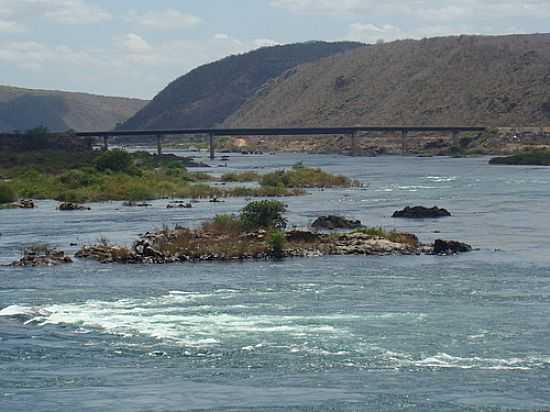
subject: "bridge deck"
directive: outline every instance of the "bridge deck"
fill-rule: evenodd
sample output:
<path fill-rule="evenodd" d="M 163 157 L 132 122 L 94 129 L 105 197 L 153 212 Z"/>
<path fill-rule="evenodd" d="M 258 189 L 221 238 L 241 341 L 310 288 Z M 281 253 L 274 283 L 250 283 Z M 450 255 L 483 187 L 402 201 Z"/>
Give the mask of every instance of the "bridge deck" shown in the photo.
<path fill-rule="evenodd" d="M 177 129 L 155 130 L 111 131 L 81 132 L 76 133 L 77 136 L 86 137 L 95 137 L 136 136 L 154 136 L 177 135 L 197 135 L 201 134 L 217 136 L 249 136 L 304 135 L 330 135 L 349 134 L 372 131 L 383 132 L 478 132 L 486 131 L 486 127 L 474 126 L 365 126 L 343 127 L 314 127 L 292 128 L 234 128 L 212 129 L 208 128 L 200 129 Z"/>

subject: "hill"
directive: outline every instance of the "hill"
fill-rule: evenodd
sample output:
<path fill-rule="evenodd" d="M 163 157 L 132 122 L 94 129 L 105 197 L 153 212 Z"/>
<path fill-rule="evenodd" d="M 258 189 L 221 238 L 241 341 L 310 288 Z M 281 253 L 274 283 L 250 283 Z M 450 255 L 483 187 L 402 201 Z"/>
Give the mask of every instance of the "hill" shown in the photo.
<path fill-rule="evenodd" d="M 224 123 L 231 127 L 321 126 L 366 124 L 377 125 L 399 124 L 432 125 L 454 124 L 498 126 L 533 125 L 537 126 L 550 124 L 550 34 L 545 34 L 502 36 L 465 36 L 399 41 L 360 48 L 346 54 L 328 57 L 318 62 L 301 65 L 283 76 L 269 82 Z"/>
<path fill-rule="evenodd" d="M 16 130 L 26 130 L 45 125 L 50 131 L 58 132 L 70 129 L 92 131 L 113 129 L 117 124 L 126 120 L 148 103 L 144 100 L 102 96 L 80 93 L 26 89 L 4 86 L 0 86 L 0 131 L 9 132 Z"/>
<path fill-rule="evenodd" d="M 202 66 L 175 80 L 155 97 L 146 107 L 122 125 L 121 130 L 203 127 L 211 127 L 221 123 L 233 113 L 267 81 L 302 63 L 316 61 L 321 58 L 350 50 L 363 45 L 359 43 L 347 42 L 330 43 L 320 42 L 309 42 L 297 44 L 262 48 L 245 54 L 228 57 L 216 62 Z"/>

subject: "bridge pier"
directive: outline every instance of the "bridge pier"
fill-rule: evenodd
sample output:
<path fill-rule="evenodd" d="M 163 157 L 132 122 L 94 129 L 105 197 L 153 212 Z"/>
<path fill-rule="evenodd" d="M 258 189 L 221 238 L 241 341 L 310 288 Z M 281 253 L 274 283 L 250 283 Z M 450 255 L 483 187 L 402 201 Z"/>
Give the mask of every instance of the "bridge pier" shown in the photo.
<path fill-rule="evenodd" d="M 451 145 L 455 146 L 459 144 L 459 132 L 455 130 L 453 130 L 451 136 Z"/>
<path fill-rule="evenodd" d="M 402 155 L 406 154 L 407 150 L 407 146 L 408 130 L 406 129 L 404 129 L 401 131 Z"/>
<path fill-rule="evenodd" d="M 104 151 L 108 151 L 109 149 L 108 140 L 109 136 L 105 136 L 107 135 L 103 136 L 103 149 Z"/>
<path fill-rule="evenodd" d="M 162 154 L 162 136 L 160 135 L 158 135 L 156 136 L 157 140 L 157 152 L 158 156 L 161 156 Z"/>
<path fill-rule="evenodd" d="M 211 133 L 209 135 L 209 146 L 210 160 L 214 160 L 215 158 L 215 140 L 214 135 L 215 134 Z"/>
<path fill-rule="evenodd" d="M 350 136 L 351 136 L 351 156 L 355 157 L 356 156 L 358 155 L 357 136 L 357 134 L 356 132 L 352 132 Z"/>

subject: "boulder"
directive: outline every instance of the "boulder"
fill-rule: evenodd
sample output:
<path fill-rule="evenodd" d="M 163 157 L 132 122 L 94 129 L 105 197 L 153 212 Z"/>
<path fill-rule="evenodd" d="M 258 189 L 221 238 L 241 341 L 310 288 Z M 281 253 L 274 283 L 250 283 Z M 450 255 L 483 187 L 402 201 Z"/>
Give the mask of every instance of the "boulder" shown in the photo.
<path fill-rule="evenodd" d="M 121 204 L 126 207 L 150 207 L 153 205 L 145 202 L 126 201 Z"/>
<path fill-rule="evenodd" d="M 123 263 L 127 264 L 134 263 L 143 263 L 143 257 L 138 255 L 134 252 L 125 247 L 109 245 L 110 244 L 97 244 L 99 245 L 85 246 L 80 249 L 75 256 L 76 257 L 82 259 L 90 259 L 98 261 L 102 263 Z"/>
<path fill-rule="evenodd" d="M 58 210 L 63 211 L 70 211 L 87 210 L 91 210 L 91 208 L 72 202 L 63 202 L 58 206 Z"/>
<path fill-rule="evenodd" d="M 71 257 L 65 256 L 65 252 L 54 249 L 51 249 L 46 246 L 34 246 L 24 250 L 24 254 L 21 259 L 11 264 L 11 266 L 18 267 L 33 267 L 54 266 L 62 264 L 72 263 Z"/>
<path fill-rule="evenodd" d="M 168 209 L 190 209 L 193 207 L 192 203 L 188 202 L 172 202 L 165 207 Z"/>
<path fill-rule="evenodd" d="M 29 199 L 30 200 L 20 200 L 18 203 L 18 207 L 24 209 L 34 209 L 35 207 L 34 201 Z"/>
<path fill-rule="evenodd" d="M 328 230 L 343 229 L 357 229 L 362 227 L 361 221 L 357 220 L 353 220 L 347 219 L 343 217 L 332 215 L 322 216 L 318 218 L 313 222 L 312 227 L 316 229 L 324 229 Z"/>
<path fill-rule="evenodd" d="M 3 208 L 10 209 L 33 209 L 36 207 L 33 200 L 20 200 L 20 201 L 8 204 L 9 205 L 3 206 Z"/>
<path fill-rule="evenodd" d="M 450 212 L 443 208 L 435 207 L 429 208 L 421 206 L 411 207 L 407 206 L 406 208 L 400 211 L 395 212 L 392 217 L 395 218 L 423 219 L 428 218 L 439 218 L 452 216 Z"/>
<path fill-rule="evenodd" d="M 433 254 L 438 255 L 451 255 L 460 253 L 464 253 L 472 251 L 472 247 L 468 244 L 455 241 L 448 241 L 437 239 L 434 243 L 433 250 Z"/>

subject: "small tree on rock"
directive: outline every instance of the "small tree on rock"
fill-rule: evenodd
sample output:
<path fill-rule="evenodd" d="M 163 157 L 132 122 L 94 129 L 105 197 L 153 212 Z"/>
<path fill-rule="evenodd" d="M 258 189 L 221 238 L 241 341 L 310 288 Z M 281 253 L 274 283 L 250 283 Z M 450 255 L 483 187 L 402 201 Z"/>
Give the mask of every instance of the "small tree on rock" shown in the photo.
<path fill-rule="evenodd" d="M 288 221 L 282 216 L 286 211 L 286 205 L 280 201 L 268 200 L 250 202 L 240 213 L 240 217 L 243 227 L 248 230 L 265 229 L 273 228 L 278 229 L 285 229 Z"/>

